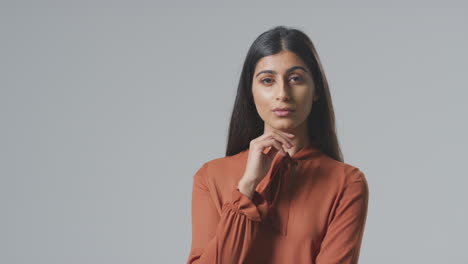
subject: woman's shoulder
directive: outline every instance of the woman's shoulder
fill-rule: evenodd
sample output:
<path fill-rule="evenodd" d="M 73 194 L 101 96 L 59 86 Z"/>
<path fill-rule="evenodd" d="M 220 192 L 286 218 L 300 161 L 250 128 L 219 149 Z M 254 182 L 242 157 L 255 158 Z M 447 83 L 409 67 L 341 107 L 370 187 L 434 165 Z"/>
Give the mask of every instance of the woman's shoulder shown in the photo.
<path fill-rule="evenodd" d="M 325 174 L 333 180 L 338 182 L 340 185 L 345 186 L 351 183 L 356 182 L 362 182 L 367 183 L 366 175 L 360 167 L 355 164 L 351 164 L 343 161 L 339 161 L 325 155 L 323 155 L 320 164 L 320 171 Z"/>
<path fill-rule="evenodd" d="M 201 165 L 204 170 L 206 179 L 210 182 L 217 182 L 224 181 L 228 178 L 231 178 L 239 175 L 245 168 L 247 155 L 247 151 L 243 151 L 239 153 L 231 156 L 227 156 L 219 157 L 208 160 Z"/>
<path fill-rule="evenodd" d="M 226 156 L 214 158 L 210 160 L 206 161 L 206 163 L 215 164 L 233 163 L 240 162 L 246 157 L 248 153 L 248 149 L 235 154 L 230 156 Z"/>

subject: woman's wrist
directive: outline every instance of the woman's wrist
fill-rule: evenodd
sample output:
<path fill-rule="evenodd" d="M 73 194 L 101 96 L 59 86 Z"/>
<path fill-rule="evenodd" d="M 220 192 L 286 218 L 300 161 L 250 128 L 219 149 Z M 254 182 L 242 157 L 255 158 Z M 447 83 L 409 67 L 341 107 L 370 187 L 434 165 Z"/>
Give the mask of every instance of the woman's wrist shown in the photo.
<path fill-rule="evenodd" d="M 257 184 L 256 182 L 247 180 L 241 179 L 238 184 L 239 191 L 245 195 L 251 200 L 252 200 Z"/>

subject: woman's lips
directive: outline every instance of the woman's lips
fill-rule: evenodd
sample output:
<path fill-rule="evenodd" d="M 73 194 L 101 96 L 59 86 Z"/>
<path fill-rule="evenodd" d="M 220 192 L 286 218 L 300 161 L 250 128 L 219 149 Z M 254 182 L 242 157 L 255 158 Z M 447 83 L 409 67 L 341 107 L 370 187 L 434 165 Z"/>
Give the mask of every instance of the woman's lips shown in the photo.
<path fill-rule="evenodd" d="M 282 117 L 287 116 L 293 114 L 291 113 L 295 111 L 293 110 L 274 110 L 273 112 L 278 116 Z"/>

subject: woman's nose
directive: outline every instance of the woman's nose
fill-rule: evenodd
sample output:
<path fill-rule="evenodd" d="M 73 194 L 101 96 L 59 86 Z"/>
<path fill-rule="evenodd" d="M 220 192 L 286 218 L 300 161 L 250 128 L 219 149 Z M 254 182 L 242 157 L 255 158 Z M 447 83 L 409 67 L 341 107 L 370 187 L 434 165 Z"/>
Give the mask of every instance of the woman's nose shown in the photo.
<path fill-rule="evenodd" d="M 289 99 L 290 95 L 289 94 L 289 91 L 290 93 L 288 83 L 284 82 L 279 82 L 279 84 L 277 90 L 277 94 L 276 98 L 281 100 L 282 99 Z"/>

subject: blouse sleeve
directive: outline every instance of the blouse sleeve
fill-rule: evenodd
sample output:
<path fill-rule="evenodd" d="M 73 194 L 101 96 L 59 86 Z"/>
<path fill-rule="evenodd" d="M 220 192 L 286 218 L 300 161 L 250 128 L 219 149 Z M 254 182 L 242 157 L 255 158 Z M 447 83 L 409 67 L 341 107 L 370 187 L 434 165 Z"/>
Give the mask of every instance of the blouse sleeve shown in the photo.
<path fill-rule="evenodd" d="M 367 216 L 369 193 L 367 181 L 363 173 L 359 171 L 360 180 L 349 183 L 345 188 L 341 199 L 338 205 L 335 215 L 329 225 L 325 236 L 322 242 L 319 253 L 316 259 L 316 264 L 357 264 Z"/>
<path fill-rule="evenodd" d="M 264 219 L 267 213 L 268 207 L 266 202 L 260 194 L 255 191 L 251 201 L 247 196 L 240 192 L 236 185 L 233 189 L 231 195 L 231 201 L 224 203 L 220 215 L 217 210 L 211 198 L 206 179 L 206 162 L 195 174 L 193 178 L 192 201 L 192 237 L 191 248 L 188 259 L 187 264 L 224 264 L 228 263 L 232 264 L 243 263 L 247 255 L 248 251 L 257 232 L 259 225 Z"/>

